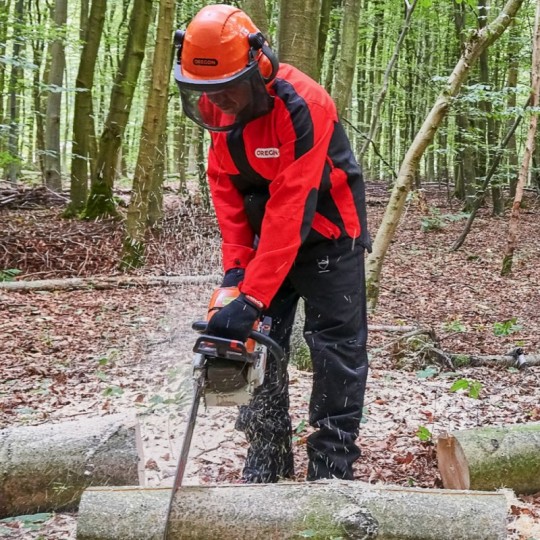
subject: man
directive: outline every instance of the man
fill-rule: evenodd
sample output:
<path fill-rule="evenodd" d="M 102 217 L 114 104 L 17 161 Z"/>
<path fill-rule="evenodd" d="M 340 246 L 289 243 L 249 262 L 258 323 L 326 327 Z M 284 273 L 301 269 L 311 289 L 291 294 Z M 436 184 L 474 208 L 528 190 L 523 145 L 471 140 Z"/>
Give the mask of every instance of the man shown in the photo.
<path fill-rule="evenodd" d="M 305 303 L 304 335 L 310 350 L 313 366 L 313 385 L 308 419 L 316 431 L 307 438 L 308 480 L 327 478 L 353 479 L 353 464 L 361 454 L 355 442 L 359 429 L 368 367 L 366 349 L 367 327 L 364 276 L 364 249 L 371 245 L 367 229 L 363 179 L 331 98 L 322 87 L 291 65 L 280 64 L 260 32 L 245 13 L 233 6 L 213 5 L 201 9 L 184 32 L 177 32 L 178 62 L 174 70 L 186 115 L 212 133 L 208 161 L 208 179 L 223 242 L 222 251 L 225 274 L 222 286 L 239 286 L 241 295 L 214 315 L 206 331 L 214 335 L 245 341 L 255 321 L 263 314 L 272 317 L 271 335 L 287 352 L 298 298 L 302 297 Z M 241 409 L 236 427 L 245 431 L 249 446 L 243 477 L 245 482 L 273 482 L 294 475 L 287 388 L 278 396 L 260 391 L 248 406 Z"/>

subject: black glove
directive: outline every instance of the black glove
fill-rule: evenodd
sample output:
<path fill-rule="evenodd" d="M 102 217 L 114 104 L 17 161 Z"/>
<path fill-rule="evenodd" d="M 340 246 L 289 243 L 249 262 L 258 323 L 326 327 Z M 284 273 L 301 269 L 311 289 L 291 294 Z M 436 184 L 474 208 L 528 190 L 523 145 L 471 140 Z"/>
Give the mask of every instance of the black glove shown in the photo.
<path fill-rule="evenodd" d="M 244 268 L 232 268 L 227 271 L 224 275 L 221 287 L 237 287 L 242 280 L 243 282 L 245 272 Z"/>
<path fill-rule="evenodd" d="M 211 335 L 246 342 L 255 322 L 261 315 L 261 310 L 247 299 L 242 293 L 233 301 L 216 312 L 209 321 L 206 332 Z"/>

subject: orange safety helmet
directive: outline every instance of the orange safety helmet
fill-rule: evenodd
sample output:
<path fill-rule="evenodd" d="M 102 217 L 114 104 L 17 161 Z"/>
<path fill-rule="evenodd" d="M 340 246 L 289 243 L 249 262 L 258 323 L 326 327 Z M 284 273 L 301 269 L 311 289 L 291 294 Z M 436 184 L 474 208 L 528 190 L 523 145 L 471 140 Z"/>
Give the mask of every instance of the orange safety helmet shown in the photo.
<path fill-rule="evenodd" d="M 175 44 L 178 50 L 174 74 L 181 93 L 184 110 L 188 116 L 205 128 L 217 131 L 229 130 L 240 121 L 246 121 L 267 112 L 270 97 L 264 87 L 275 78 L 279 64 L 277 59 L 262 34 L 247 15 L 240 9 L 226 5 L 209 5 L 200 10 L 190 23 L 185 32 L 180 30 L 175 33 Z M 212 95 L 225 92 L 233 88 L 237 88 L 242 84 L 250 87 L 251 95 L 249 111 L 220 110 L 212 99 Z"/>

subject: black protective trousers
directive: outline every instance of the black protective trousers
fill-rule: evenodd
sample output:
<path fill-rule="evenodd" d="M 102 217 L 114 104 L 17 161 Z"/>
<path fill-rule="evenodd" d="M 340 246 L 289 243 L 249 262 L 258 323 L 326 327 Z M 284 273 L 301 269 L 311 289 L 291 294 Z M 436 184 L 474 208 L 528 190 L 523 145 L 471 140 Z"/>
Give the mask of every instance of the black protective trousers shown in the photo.
<path fill-rule="evenodd" d="M 292 269 L 265 314 L 272 317 L 272 329 L 270 334 L 288 353 L 292 328 L 299 298 L 303 298 L 305 306 L 304 336 L 310 350 L 313 369 L 313 383 L 309 409 L 309 423 L 316 429 L 307 439 L 308 467 L 307 480 L 327 478 L 353 479 L 352 465 L 360 457 L 360 451 L 355 442 L 359 432 L 368 368 L 366 347 L 367 331 L 364 261 L 364 248 L 350 239 L 341 239 L 336 241 L 323 240 L 302 245 Z M 295 473 L 291 445 L 292 428 L 288 410 L 289 400 L 287 383 L 280 393 L 269 393 L 266 387 L 274 381 L 271 362 L 264 385 L 256 394 L 249 405 L 241 407 L 236 427 L 245 432 L 249 447 L 243 475 L 246 482 L 275 482 L 280 477 L 290 477 Z"/>

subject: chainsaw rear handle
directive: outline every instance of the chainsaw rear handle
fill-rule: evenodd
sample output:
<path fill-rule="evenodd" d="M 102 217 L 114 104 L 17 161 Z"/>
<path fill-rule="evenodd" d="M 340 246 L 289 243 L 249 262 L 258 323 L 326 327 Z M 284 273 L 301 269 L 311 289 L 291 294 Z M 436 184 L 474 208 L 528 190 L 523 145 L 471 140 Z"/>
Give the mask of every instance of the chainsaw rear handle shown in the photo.
<path fill-rule="evenodd" d="M 278 390 L 281 390 L 285 382 L 286 368 L 286 357 L 283 348 L 276 342 L 266 334 L 253 330 L 250 331 L 249 338 L 251 338 L 260 344 L 266 346 L 271 355 L 276 359 Z M 207 330 L 208 322 L 206 321 L 197 321 L 192 324 L 192 328 L 199 333 L 203 333 Z"/>

